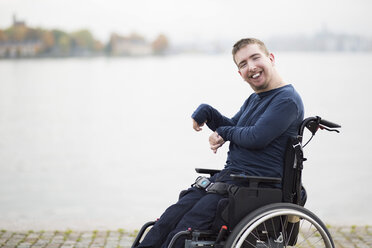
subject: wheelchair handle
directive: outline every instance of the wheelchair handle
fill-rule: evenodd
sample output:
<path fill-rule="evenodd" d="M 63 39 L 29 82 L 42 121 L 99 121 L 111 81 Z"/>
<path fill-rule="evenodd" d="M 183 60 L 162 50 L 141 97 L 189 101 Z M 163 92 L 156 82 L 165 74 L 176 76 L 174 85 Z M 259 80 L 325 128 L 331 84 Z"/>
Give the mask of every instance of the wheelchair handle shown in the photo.
<path fill-rule="evenodd" d="M 324 129 L 328 131 L 332 131 L 339 132 L 336 128 L 341 128 L 341 126 L 340 125 L 324 119 L 318 116 L 314 116 L 316 117 L 309 117 L 304 120 L 301 124 L 298 134 L 301 138 L 303 135 L 305 127 L 314 135 L 318 131 L 319 127 L 320 129 Z"/>
<path fill-rule="evenodd" d="M 341 128 L 341 126 L 339 124 L 333 123 L 324 119 L 320 119 L 320 124 L 325 126 L 329 128 Z"/>

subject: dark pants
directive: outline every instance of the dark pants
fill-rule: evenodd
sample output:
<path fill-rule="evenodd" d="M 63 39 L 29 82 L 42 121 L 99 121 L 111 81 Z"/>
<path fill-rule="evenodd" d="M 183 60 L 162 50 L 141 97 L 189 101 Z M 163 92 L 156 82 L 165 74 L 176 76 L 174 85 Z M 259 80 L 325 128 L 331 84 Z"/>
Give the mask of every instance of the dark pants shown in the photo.
<path fill-rule="evenodd" d="M 144 239 L 138 247 L 150 247 L 154 248 L 159 247 L 166 248 L 175 234 L 180 231 L 184 231 L 190 228 L 197 230 L 207 230 L 211 228 L 215 217 L 218 203 L 224 196 L 212 193 L 208 193 L 204 190 L 194 187 L 188 189 L 185 194 L 181 196 L 178 202 L 166 209 L 166 210 L 160 218 L 150 230 Z M 225 169 L 209 179 L 213 182 L 220 182 L 233 183 L 230 178 L 230 174 L 238 172 Z M 184 247 L 184 239 L 179 238 L 175 247 Z"/>

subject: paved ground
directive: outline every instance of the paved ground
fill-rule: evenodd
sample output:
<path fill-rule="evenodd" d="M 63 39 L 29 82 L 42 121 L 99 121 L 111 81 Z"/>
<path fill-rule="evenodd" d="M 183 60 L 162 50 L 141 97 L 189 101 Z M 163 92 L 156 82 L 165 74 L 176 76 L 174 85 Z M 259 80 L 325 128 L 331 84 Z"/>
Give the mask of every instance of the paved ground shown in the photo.
<path fill-rule="evenodd" d="M 125 232 L 127 231 L 121 229 L 114 231 L 74 231 L 70 230 L 64 231 L 37 231 L 15 232 L 4 230 L 0 230 L 0 248 L 82 248 L 123 248 L 130 247 L 136 233 Z M 363 248 L 372 247 L 372 226 L 351 226 L 346 227 L 329 227 L 337 248 Z"/>

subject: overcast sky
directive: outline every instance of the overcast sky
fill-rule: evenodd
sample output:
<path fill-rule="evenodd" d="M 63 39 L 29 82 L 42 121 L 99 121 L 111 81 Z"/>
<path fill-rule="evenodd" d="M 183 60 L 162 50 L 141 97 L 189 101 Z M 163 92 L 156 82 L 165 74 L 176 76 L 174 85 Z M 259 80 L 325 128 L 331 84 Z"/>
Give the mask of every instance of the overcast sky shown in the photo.
<path fill-rule="evenodd" d="M 372 11 L 372 0 L 254 0 L 183 0 L 88 0 L 0 0 L 0 28 L 4 29 L 12 24 L 12 14 L 16 14 L 18 19 L 26 21 L 29 26 L 47 28 L 56 28 L 68 31 L 72 31 L 84 28 L 90 29 L 96 37 L 106 42 L 111 32 L 123 34 L 128 34 L 135 31 L 150 39 L 160 33 L 164 33 L 173 41 L 209 40 L 214 39 L 235 39 L 251 36 L 263 39 L 280 34 L 301 34 L 310 35 L 325 27 L 331 31 L 372 37 L 372 20 L 370 12 Z"/>

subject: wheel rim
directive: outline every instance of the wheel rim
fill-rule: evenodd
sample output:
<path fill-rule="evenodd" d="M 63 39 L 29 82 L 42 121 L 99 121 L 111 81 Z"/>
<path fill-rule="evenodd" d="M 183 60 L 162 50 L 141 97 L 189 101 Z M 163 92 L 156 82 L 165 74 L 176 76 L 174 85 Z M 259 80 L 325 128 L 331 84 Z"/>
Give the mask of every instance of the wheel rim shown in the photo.
<path fill-rule="evenodd" d="M 273 247 L 287 247 L 291 244 L 290 239 L 296 239 L 297 241 L 293 247 L 325 247 L 329 248 L 332 247 L 332 243 L 325 229 L 319 222 L 309 215 L 294 209 L 273 209 L 275 210 L 268 211 L 257 216 L 247 223 L 241 230 L 234 242 L 232 247 L 243 247 L 243 243 L 252 247 L 257 247 L 257 243 L 262 247 L 268 248 Z M 281 220 L 279 233 L 275 234 L 275 239 L 265 243 L 261 237 L 262 233 L 258 234 L 257 227 L 261 225 L 261 230 L 263 226 L 264 232 L 265 234 L 265 228 L 267 233 L 264 239 L 269 240 L 269 236 L 268 232 L 270 223 L 269 220 L 274 218 L 278 218 Z M 288 218 L 294 219 L 298 218 L 300 231 L 300 234 L 291 228 L 285 232 L 284 227 L 291 223 Z M 254 244 L 250 243 L 247 238 L 250 234 L 250 240 L 254 240 L 258 242 Z"/>

